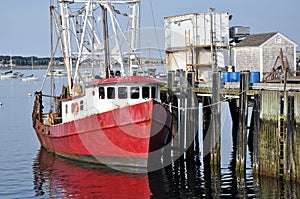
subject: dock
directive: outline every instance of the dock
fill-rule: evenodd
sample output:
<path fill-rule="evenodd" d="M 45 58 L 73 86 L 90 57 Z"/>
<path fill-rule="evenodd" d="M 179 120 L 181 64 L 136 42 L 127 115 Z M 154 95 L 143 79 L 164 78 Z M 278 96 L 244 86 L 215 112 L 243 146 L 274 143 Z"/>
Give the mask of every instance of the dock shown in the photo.
<path fill-rule="evenodd" d="M 222 82 L 220 73 L 214 74 L 212 82 L 200 83 L 202 82 L 195 83 L 194 79 L 195 75 L 193 71 L 185 73 L 183 70 L 179 75 L 172 71 L 168 71 L 168 86 L 161 91 L 165 97 L 165 103 L 171 107 L 173 112 L 172 155 L 176 154 L 187 161 L 202 153 L 202 159 L 208 159 L 213 171 L 220 166 L 221 155 L 220 150 L 222 144 L 220 140 L 220 118 L 223 113 L 219 105 L 223 102 L 228 102 L 231 114 L 233 126 L 232 132 L 233 146 L 236 157 L 235 163 L 236 171 L 242 175 L 246 172 L 246 158 L 247 145 L 252 156 L 251 161 L 253 173 L 257 175 L 263 175 L 290 181 L 295 181 L 300 182 L 300 170 L 297 169 L 300 162 L 300 84 L 284 82 L 272 83 L 250 83 L 249 80 L 250 71 L 240 71 L 240 82 Z M 198 143 L 199 137 L 203 142 L 203 149 L 201 150 Z M 248 118 L 251 121 L 249 127 L 247 124 Z M 251 106 L 252 114 L 248 111 Z M 202 129 L 198 128 L 200 125 Z"/>

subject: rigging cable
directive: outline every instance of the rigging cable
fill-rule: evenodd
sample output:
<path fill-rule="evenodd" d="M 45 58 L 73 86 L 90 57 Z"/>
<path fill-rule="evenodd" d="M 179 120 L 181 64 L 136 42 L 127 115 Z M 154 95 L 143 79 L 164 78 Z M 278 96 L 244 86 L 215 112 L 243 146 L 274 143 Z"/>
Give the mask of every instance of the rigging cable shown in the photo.
<path fill-rule="evenodd" d="M 154 28 L 156 37 L 157 46 L 159 50 L 160 59 L 162 59 L 162 57 L 161 50 L 159 49 L 161 49 L 159 44 L 157 31 L 154 15 L 154 13 L 153 9 L 152 0 L 150 0 L 150 5 L 152 17 L 153 23 Z"/>

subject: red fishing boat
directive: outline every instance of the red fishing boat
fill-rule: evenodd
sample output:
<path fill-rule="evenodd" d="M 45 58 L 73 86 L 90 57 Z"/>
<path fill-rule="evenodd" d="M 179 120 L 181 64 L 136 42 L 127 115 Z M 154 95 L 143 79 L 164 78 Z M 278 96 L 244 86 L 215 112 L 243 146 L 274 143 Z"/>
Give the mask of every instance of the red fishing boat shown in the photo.
<path fill-rule="evenodd" d="M 130 56 L 127 71 L 121 53 L 114 59 L 108 52 L 110 47 L 107 41 L 107 13 L 120 13 L 112 3 L 119 4 L 121 2 L 130 4 L 132 24 L 131 29 L 137 25 L 135 14 L 138 9 L 139 1 L 75 1 L 57 1 L 57 5 L 51 5 L 51 16 L 57 24 L 55 26 L 59 35 L 57 43 L 61 43 L 61 49 L 67 74 L 67 85 L 63 85 L 62 93 L 56 96 L 53 91 L 53 85 L 50 95 L 41 90 L 36 92 L 33 113 L 33 125 L 42 147 L 57 155 L 74 160 L 118 166 L 129 166 L 147 168 L 150 156 L 160 160 L 162 155 L 163 149 L 169 139 L 172 120 L 172 116 L 169 110 L 160 102 L 160 87 L 164 85 L 162 81 L 130 69 L 139 69 L 136 53 L 133 49 L 134 42 L 130 42 Z M 102 56 L 105 70 L 104 76 L 87 82 L 82 79 L 80 73 L 80 68 L 84 63 Z M 96 26 L 97 22 L 94 11 L 98 8 L 102 11 L 103 30 L 104 39 L 102 43 L 95 44 L 87 42 L 96 31 L 89 28 Z M 111 67 L 116 61 L 121 70 L 114 72 Z M 50 97 L 49 111 L 45 111 L 46 107 L 45 98 Z M 71 26 L 73 20 L 78 16 L 82 17 L 75 26 Z M 53 70 L 54 57 L 50 62 L 48 71 Z M 114 32 L 118 24 L 113 24 Z M 134 40 L 134 30 L 130 38 Z M 117 44 L 115 48 L 122 50 Z M 73 11 L 79 7 L 78 12 Z M 94 42 L 98 41 L 95 36 Z M 116 18 L 111 18 L 112 22 Z M 86 33 L 91 30 L 91 34 Z M 51 79 L 51 84 L 55 80 Z M 75 68 L 75 72 L 71 69 Z M 82 6 L 75 5 L 76 3 Z"/>

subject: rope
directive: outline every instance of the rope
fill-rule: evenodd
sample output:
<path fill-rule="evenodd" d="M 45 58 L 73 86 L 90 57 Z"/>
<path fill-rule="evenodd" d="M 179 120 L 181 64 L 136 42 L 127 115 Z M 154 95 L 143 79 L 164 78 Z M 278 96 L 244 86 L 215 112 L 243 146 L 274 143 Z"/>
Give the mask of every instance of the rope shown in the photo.
<path fill-rule="evenodd" d="M 173 107 L 171 108 L 182 110 L 182 111 L 187 110 L 196 110 L 200 108 L 198 107 L 190 107 L 186 108 L 182 107 L 177 107 L 166 103 L 162 103 L 165 105 Z M 234 98 L 235 97 L 228 97 L 228 98 L 215 103 L 210 104 L 205 106 L 202 106 L 202 108 L 206 108 L 211 107 L 215 105 L 220 104 L 224 102 L 228 102 L 230 100 Z M 237 94 L 240 95 L 247 91 L 248 90 L 244 90 L 241 92 Z"/>

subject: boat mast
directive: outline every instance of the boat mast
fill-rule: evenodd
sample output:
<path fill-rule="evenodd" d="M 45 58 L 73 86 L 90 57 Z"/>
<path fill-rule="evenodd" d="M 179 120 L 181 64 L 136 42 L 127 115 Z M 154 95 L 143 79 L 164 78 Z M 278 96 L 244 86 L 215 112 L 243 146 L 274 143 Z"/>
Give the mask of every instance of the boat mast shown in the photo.
<path fill-rule="evenodd" d="M 53 17 L 54 7 L 52 1 L 50 3 L 50 43 L 51 47 L 50 52 L 51 50 L 51 57 L 53 54 L 53 41 L 54 43 L 53 34 Z M 50 75 L 50 89 L 51 96 L 54 96 L 54 79 L 53 75 Z M 50 112 L 52 112 L 54 107 L 54 102 L 53 97 L 50 97 Z M 50 74 L 54 70 L 53 61 L 50 61 Z"/>
<path fill-rule="evenodd" d="M 68 84 L 70 91 L 72 87 L 72 81 L 71 77 L 72 71 L 72 60 L 70 54 L 70 39 L 69 26 L 67 22 L 68 14 L 64 12 L 67 10 L 67 5 L 65 5 L 64 1 L 59 1 L 61 18 L 62 36 L 62 45 L 63 47 L 62 48 L 64 59 L 65 66 L 67 71 Z"/>
<path fill-rule="evenodd" d="M 131 42 L 130 49 L 131 51 L 130 55 L 134 55 L 132 57 L 133 59 L 130 58 L 130 66 L 132 66 L 135 58 L 136 48 L 136 32 L 138 27 L 137 18 L 137 13 L 139 10 L 139 8 L 140 0 L 136 0 L 138 1 L 133 2 L 132 9 L 131 21 Z"/>
<path fill-rule="evenodd" d="M 10 62 L 9 60 L 10 64 L 11 72 L 13 70 L 13 66 L 12 53 L 10 51 Z"/>
<path fill-rule="evenodd" d="M 102 12 L 103 28 L 103 34 L 104 40 L 103 38 L 104 46 L 104 57 L 105 73 L 105 77 L 108 78 L 109 78 L 110 65 L 109 56 L 109 51 L 108 38 L 108 34 L 107 17 L 107 9 L 103 6 L 101 4 Z"/>
<path fill-rule="evenodd" d="M 85 7 L 85 13 L 83 25 L 83 30 L 80 41 L 79 50 L 76 62 L 76 68 L 74 78 L 75 82 L 77 80 L 77 76 L 79 71 L 79 67 L 82 60 L 82 56 L 84 47 L 84 44 L 85 40 L 84 40 L 86 33 L 86 31 L 88 23 L 88 18 L 91 11 L 92 7 L 93 0 L 89 0 L 89 1 Z M 71 92 L 74 93 L 74 92 L 75 91 Z"/>

